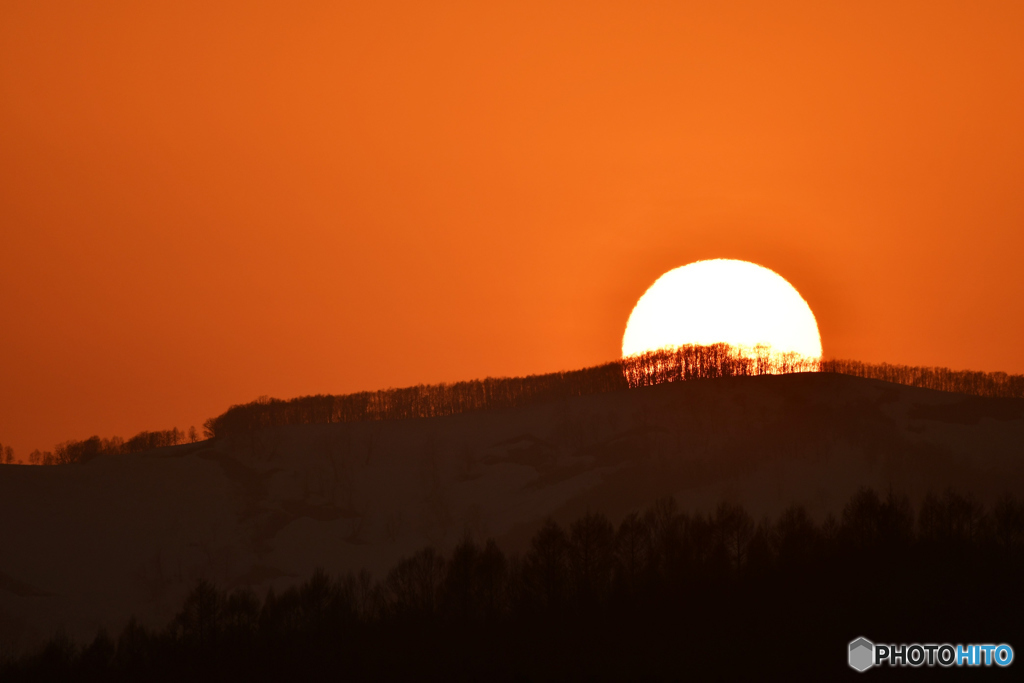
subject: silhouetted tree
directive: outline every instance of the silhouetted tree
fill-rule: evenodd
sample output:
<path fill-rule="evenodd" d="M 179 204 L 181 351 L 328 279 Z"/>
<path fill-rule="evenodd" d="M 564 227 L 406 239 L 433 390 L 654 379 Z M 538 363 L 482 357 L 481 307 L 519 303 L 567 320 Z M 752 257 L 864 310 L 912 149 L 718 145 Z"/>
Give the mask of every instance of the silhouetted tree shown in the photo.
<path fill-rule="evenodd" d="M 85 677 L 95 679 L 100 677 L 109 669 L 115 658 L 117 651 L 116 644 L 102 627 L 92 642 L 81 652 L 79 666 Z"/>
<path fill-rule="evenodd" d="M 220 634 L 225 600 L 223 594 L 210 582 L 204 579 L 199 581 L 195 587 L 186 598 L 182 610 L 176 617 L 176 623 L 180 627 L 182 637 L 187 641 L 193 641 L 202 647 L 212 644 Z"/>
<path fill-rule="evenodd" d="M 688 520 L 678 513 L 677 504 L 673 497 L 669 496 L 657 500 L 645 513 L 643 519 L 650 535 L 649 558 L 649 566 L 651 570 L 665 576 L 678 571 L 683 561 L 683 535 Z"/>
<path fill-rule="evenodd" d="M 536 605 L 543 609 L 551 609 L 563 605 L 567 586 L 567 565 L 568 539 L 563 529 L 552 519 L 548 519 L 531 540 L 530 550 L 525 559 L 524 580 L 528 591 Z"/>
<path fill-rule="evenodd" d="M 67 441 L 56 445 L 54 449 L 54 457 L 56 464 L 62 464 L 84 463 L 104 453 L 104 443 L 97 435 L 83 441 Z"/>
<path fill-rule="evenodd" d="M 1006 493 L 994 506 L 992 513 L 995 540 L 1005 558 L 1012 566 L 1016 566 L 1016 561 L 1024 549 L 1024 505 L 1012 494 Z M 922 509 L 922 518 L 924 513 Z"/>
<path fill-rule="evenodd" d="M 347 584 L 335 582 L 322 568 L 317 568 L 313 574 L 299 589 L 300 620 L 305 630 L 318 633 L 337 628 L 354 620 L 354 596 L 346 588 Z"/>
<path fill-rule="evenodd" d="M 448 565 L 443 587 L 445 610 L 457 619 L 471 620 L 479 616 L 475 609 L 480 603 L 480 595 L 482 591 L 480 570 L 481 552 L 474 540 L 467 535 L 453 550 Z"/>
<path fill-rule="evenodd" d="M 483 617 L 493 620 L 507 607 L 507 602 L 509 597 L 507 588 L 509 568 L 507 559 L 493 539 L 488 539 L 481 554 L 476 558 L 475 585 L 481 608 Z"/>
<path fill-rule="evenodd" d="M 593 604 L 606 594 L 610 588 L 615 558 L 615 531 L 613 525 L 603 514 L 589 512 L 571 525 L 568 537 L 568 560 L 569 574 L 574 592 L 578 600 L 584 604 Z"/>
<path fill-rule="evenodd" d="M 243 588 L 234 591 L 228 596 L 223 605 L 223 621 L 225 630 L 228 636 L 236 640 L 254 634 L 257 630 L 259 623 L 261 601 L 255 592 L 250 589 Z"/>
<path fill-rule="evenodd" d="M 755 528 L 753 520 L 742 506 L 721 503 L 716 511 L 715 518 L 715 525 L 729 556 L 733 569 L 739 572 L 747 560 L 748 547 L 753 537 Z"/>
<path fill-rule="evenodd" d="M 444 559 L 434 548 L 428 547 L 401 561 L 388 575 L 384 585 L 389 607 L 394 613 L 405 616 L 422 617 L 434 614 L 437 608 L 439 593 L 443 580 L 445 565 Z"/>
<path fill-rule="evenodd" d="M 146 628 L 140 624 L 133 616 L 128 622 L 118 638 L 117 652 L 115 660 L 121 670 L 129 672 L 143 671 L 151 666 L 154 653 L 152 644 L 154 640 Z"/>
<path fill-rule="evenodd" d="M 774 545 L 780 566 L 786 569 L 805 566 L 821 551 L 821 540 L 819 531 L 803 506 L 796 505 L 785 508 L 775 526 Z M 855 531 L 851 532 L 851 536 L 856 542 L 862 538 L 869 539 L 874 537 L 874 531 L 864 531 L 859 537 L 861 526 L 855 526 Z M 849 515 L 852 525 L 861 524 L 863 518 L 856 516 L 862 507 L 854 507 Z M 866 496 L 870 501 L 877 500 L 877 495 L 872 491 L 865 491 L 858 495 Z M 873 518 L 863 523 L 870 526 L 874 523 Z M 846 509 L 851 510 L 849 503 Z M 862 542 L 868 544 L 868 540 Z"/>
<path fill-rule="evenodd" d="M 770 522 L 766 519 L 758 523 L 747 546 L 746 559 L 744 567 L 746 576 L 763 577 L 773 565 L 775 560 L 775 553 L 773 549 L 773 543 L 777 542 Z"/>
<path fill-rule="evenodd" d="M 650 562 L 650 547 L 651 543 L 650 528 L 638 513 L 632 512 L 623 519 L 616 534 L 615 545 L 617 576 L 629 593 L 635 591 L 639 582 Z"/>
<path fill-rule="evenodd" d="M 974 543 L 980 536 L 986 517 L 984 507 L 969 495 L 961 495 L 948 489 L 940 498 L 929 492 L 922 502 L 919 520 L 920 535 L 923 542 L 947 548 L 956 545 L 961 547 Z"/>

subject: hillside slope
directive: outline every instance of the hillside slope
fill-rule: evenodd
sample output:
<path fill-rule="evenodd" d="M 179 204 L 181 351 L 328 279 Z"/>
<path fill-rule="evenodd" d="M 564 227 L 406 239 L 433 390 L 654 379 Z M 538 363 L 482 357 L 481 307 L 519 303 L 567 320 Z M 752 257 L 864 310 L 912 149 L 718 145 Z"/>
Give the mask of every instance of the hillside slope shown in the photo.
<path fill-rule="evenodd" d="M 990 502 L 1005 492 L 1024 493 L 1024 400 L 968 397 L 833 374 L 803 374 L 691 381 L 573 398 L 524 407 L 425 419 L 278 427 L 253 435 L 93 460 L 87 464 L 55 467 L 0 466 L 0 643 L 22 648 L 61 627 L 82 640 L 102 625 L 115 632 L 132 613 L 147 623 L 164 624 L 195 580 L 205 576 L 224 586 L 280 587 L 309 576 L 313 569 L 386 571 L 398 558 L 430 543 L 446 549 L 464 534 L 496 538 L 509 550 L 518 550 L 547 515 L 565 521 L 589 509 L 605 512 L 614 520 L 667 494 L 675 495 L 682 509 L 709 510 L 722 499 L 741 503 L 757 517 L 800 502 L 818 517 L 834 511 L 861 485 L 907 492 L 913 499 L 951 486 Z"/>

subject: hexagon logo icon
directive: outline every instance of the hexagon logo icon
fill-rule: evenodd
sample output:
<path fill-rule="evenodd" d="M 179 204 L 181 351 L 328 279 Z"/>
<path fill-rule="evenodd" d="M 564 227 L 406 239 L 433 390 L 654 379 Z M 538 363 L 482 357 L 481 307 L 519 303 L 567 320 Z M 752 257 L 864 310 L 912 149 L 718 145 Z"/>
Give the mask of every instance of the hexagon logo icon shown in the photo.
<path fill-rule="evenodd" d="M 863 637 L 861 637 L 849 643 L 849 666 L 859 672 L 863 672 L 873 665 L 873 656 L 874 644 Z"/>

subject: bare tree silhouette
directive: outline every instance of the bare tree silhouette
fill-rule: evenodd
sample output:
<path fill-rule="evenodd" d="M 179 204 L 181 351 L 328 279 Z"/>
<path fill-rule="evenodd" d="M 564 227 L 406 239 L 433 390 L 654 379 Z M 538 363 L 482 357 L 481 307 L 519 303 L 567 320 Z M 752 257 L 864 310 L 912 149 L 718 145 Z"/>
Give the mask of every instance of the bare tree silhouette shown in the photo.
<path fill-rule="evenodd" d="M 251 403 L 231 406 L 226 412 L 204 422 L 204 433 L 207 439 L 244 434 L 279 425 L 384 420 L 442 416 L 478 410 L 508 408 L 579 395 L 595 394 L 656 385 L 669 382 L 812 372 L 837 373 L 933 389 L 993 397 L 1024 397 L 1024 376 L 893 365 L 811 358 L 790 352 L 778 353 L 767 346 L 737 347 L 723 344 L 689 345 L 649 352 L 583 370 L 510 378 L 491 378 L 450 384 L 428 385 L 342 395 L 316 395 L 283 400 L 263 396 Z"/>

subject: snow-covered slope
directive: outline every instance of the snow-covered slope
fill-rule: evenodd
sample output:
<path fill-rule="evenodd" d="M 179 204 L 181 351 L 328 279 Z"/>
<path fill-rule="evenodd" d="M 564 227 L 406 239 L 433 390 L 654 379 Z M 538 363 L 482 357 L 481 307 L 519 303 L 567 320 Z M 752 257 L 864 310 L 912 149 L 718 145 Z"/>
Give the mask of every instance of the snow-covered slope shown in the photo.
<path fill-rule="evenodd" d="M 835 511 L 859 486 L 892 487 L 917 499 L 927 491 L 954 487 L 990 502 L 1006 491 L 1024 495 L 1024 401 L 946 394 L 839 375 L 812 374 L 694 381 L 577 398 L 515 409 L 418 420 L 283 427 L 231 441 L 207 442 L 59 467 L 0 466 L 0 642 L 17 649 L 61 628 L 84 640 L 101 625 L 116 633 L 131 613 L 150 624 L 164 624 L 196 579 L 206 576 L 223 586 L 281 587 L 309 576 L 313 569 L 386 571 L 397 559 L 429 543 L 446 549 L 465 534 L 496 538 L 510 551 L 520 550 L 545 516 L 568 522 L 590 508 L 616 519 L 671 493 L 683 510 L 710 510 L 721 500 L 743 503 L 757 518 L 798 502 L 818 516 Z"/>

